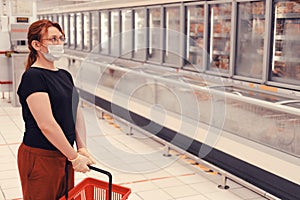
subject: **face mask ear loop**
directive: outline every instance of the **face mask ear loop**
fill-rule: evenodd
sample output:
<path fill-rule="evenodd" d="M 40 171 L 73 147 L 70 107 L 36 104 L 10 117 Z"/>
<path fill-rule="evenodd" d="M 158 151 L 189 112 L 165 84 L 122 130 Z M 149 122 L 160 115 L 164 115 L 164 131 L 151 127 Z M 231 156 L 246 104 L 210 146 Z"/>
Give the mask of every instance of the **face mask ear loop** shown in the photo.
<path fill-rule="evenodd" d="M 47 52 L 44 52 L 40 50 L 41 53 L 43 54 L 47 53 L 45 54 L 50 53 L 50 51 L 48 47 L 49 46 L 47 46 L 39 41 L 38 41 L 42 47 L 43 45 L 47 50 Z"/>

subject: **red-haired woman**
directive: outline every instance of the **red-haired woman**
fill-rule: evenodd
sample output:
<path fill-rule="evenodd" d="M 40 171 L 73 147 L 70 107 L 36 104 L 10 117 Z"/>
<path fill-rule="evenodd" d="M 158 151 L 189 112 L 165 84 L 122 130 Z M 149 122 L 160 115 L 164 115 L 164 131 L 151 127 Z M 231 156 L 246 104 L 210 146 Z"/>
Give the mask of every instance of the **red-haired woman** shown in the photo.
<path fill-rule="evenodd" d="M 28 46 L 30 51 L 25 71 L 23 75 L 17 92 L 22 108 L 22 113 L 25 124 L 25 129 L 23 141 L 18 150 L 18 165 L 24 200 L 54 200 L 59 198 L 65 194 L 66 189 L 71 189 L 74 185 L 74 170 L 80 172 L 85 172 L 89 171 L 88 165 L 94 164 L 95 161 L 86 150 L 85 145 L 85 125 L 82 113 L 78 106 L 79 96 L 75 88 L 71 75 L 65 70 L 57 68 L 54 64 L 54 61 L 60 58 L 64 52 L 63 44 L 65 40 L 64 32 L 58 23 L 54 23 L 48 20 L 40 20 L 33 23 L 29 28 L 27 37 L 28 41 Z M 75 141 L 78 151 L 73 148 Z M 65 172 L 68 168 L 68 177 Z M 68 165 L 70 160 L 73 165 Z"/>

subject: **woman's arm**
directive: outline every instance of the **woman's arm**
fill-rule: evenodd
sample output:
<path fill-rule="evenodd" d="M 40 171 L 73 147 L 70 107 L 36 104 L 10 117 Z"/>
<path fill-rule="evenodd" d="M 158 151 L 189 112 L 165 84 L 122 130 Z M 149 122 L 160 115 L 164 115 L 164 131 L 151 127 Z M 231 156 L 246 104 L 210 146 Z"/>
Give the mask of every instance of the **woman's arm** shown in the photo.
<path fill-rule="evenodd" d="M 78 155 L 77 153 L 70 144 L 66 138 L 61 128 L 53 116 L 49 97 L 47 93 L 41 92 L 37 92 L 29 95 L 26 101 L 33 116 L 36 121 L 38 126 L 47 139 L 60 151 L 69 159 L 67 160 L 72 160 L 76 159 Z"/>
<path fill-rule="evenodd" d="M 77 149 L 84 148 L 86 148 L 86 127 L 84 117 L 79 105 L 78 106 L 76 120 L 75 132 L 76 134 L 76 141 Z"/>
<path fill-rule="evenodd" d="M 89 163 L 90 165 L 95 164 L 96 164 L 96 160 L 90 154 L 87 150 L 86 147 L 86 127 L 83 113 L 79 105 L 78 106 L 76 120 L 75 133 L 76 131 L 76 143 L 78 151 L 78 153 L 89 158 L 90 162 Z"/>

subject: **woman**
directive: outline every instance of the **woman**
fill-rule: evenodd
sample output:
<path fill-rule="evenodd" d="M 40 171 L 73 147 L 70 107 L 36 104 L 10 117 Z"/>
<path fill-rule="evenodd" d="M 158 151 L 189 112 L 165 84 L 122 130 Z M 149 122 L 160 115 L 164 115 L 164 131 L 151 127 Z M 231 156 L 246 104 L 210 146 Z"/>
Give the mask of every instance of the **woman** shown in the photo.
<path fill-rule="evenodd" d="M 85 136 L 85 125 L 82 113 L 78 105 L 79 96 L 75 88 L 71 75 L 65 70 L 57 68 L 54 64 L 54 61 L 60 58 L 64 51 L 63 44 L 65 40 L 65 36 L 63 31 L 58 23 L 54 23 L 48 20 L 40 20 L 33 23 L 29 28 L 27 38 L 30 52 L 27 61 L 26 70 L 23 75 L 17 92 L 22 108 L 22 113 L 25 124 L 25 131 L 23 141 L 18 150 L 18 165 L 24 200 L 32 200 L 36 199 L 47 200 L 53 200 L 58 199 L 65 194 L 66 189 L 74 188 L 74 170 L 78 172 L 85 172 L 89 171 L 88 165 L 95 164 L 94 160 L 87 151 L 85 147 L 85 142 L 81 136 Z M 73 145 L 76 141 L 78 151 L 74 150 Z M 69 160 L 73 164 L 68 166 Z M 64 172 L 68 168 L 68 175 Z"/>

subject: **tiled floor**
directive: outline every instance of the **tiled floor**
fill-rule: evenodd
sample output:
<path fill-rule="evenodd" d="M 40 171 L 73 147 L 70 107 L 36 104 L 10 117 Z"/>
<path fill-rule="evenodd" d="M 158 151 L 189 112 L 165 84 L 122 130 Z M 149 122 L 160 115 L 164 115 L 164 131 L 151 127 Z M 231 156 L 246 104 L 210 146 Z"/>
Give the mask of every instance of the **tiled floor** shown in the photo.
<path fill-rule="evenodd" d="M 209 170 L 176 151 L 171 151 L 172 157 L 167 157 L 163 156 L 164 148 L 161 144 L 146 136 L 136 132 L 132 135 L 126 135 L 124 127 L 119 128 L 112 118 L 106 115 L 101 120 L 97 116 L 98 114 L 92 106 L 84 106 L 83 108 L 87 125 L 88 134 L 87 141 L 88 149 L 98 161 L 96 166 L 111 172 L 113 176 L 113 182 L 133 189 L 128 200 L 247 200 L 260 200 L 265 199 L 252 191 L 232 181 L 228 180 L 229 190 L 222 190 L 217 187 L 221 180 L 220 176 L 216 173 L 212 172 L 205 172 Z M 21 108 L 12 106 L 6 98 L 0 100 L 0 200 L 10 199 L 11 200 L 22 199 L 22 197 L 16 162 L 16 153 L 19 145 L 22 139 L 23 127 L 23 122 L 21 116 Z M 95 172 L 89 172 L 85 174 L 76 173 L 76 184 L 84 178 L 88 176 L 107 181 L 105 176 Z"/>

